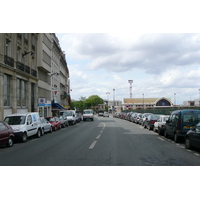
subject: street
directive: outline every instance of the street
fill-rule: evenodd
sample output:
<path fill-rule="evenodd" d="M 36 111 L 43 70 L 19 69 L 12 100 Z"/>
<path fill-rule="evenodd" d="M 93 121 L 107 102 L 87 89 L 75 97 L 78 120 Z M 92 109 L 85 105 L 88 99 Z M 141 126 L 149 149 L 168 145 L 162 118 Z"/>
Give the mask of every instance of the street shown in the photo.
<path fill-rule="evenodd" d="M 2 146 L 0 148 L 0 165 L 3 166 L 200 166 L 200 152 L 185 149 L 183 142 L 178 144 L 174 143 L 173 140 L 165 138 L 136 124 L 113 117 L 106 118 L 95 116 L 94 121 L 88 121 L 79 123 L 73 126 L 70 126 L 54 132 L 46 134 L 40 138 L 31 138 L 25 143 L 20 143 L 16 142 L 13 147 L 9 148 Z"/>

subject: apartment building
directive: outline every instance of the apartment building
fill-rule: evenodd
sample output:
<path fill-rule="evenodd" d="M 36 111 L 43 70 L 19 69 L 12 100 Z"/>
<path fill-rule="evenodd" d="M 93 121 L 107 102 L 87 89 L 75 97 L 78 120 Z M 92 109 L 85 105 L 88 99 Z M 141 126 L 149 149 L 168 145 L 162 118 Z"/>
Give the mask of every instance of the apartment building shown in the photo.
<path fill-rule="evenodd" d="M 37 34 L 33 33 L 0 33 L 0 120 L 3 120 L 6 115 L 14 113 L 22 113 L 39 111 L 41 116 L 52 116 L 52 101 L 54 100 L 52 96 L 53 91 L 52 90 L 52 80 L 55 76 L 54 72 L 56 71 L 52 64 L 54 48 L 53 42 L 53 38 L 56 38 L 55 34 L 45 34 L 41 33 Z M 58 70 L 57 74 L 62 74 L 61 82 L 66 81 L 61 91 L 65 91 L 67 95 L 66 99 L 59 100 L 62 94 L 59 94 L 58 103 L 63 103 L 63 106 L 69 106 L 70 98 L 69 90 L 67 90 L 69 78 L 69 72 L 65 58 L 60 47 L 60 56 L 57 64 Z M 60 75 L 58 76 L 56 84 L 60 86 Z"/>

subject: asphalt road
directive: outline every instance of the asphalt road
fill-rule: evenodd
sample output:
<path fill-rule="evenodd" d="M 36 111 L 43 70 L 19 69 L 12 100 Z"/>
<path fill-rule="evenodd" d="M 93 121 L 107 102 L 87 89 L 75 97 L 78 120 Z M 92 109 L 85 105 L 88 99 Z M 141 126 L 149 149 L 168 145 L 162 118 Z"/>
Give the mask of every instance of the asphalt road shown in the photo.
<path fill-rule="evenodd" d="M 15 143 L 13 147 L 9 148 L 2 146 L 0 148 L 0 165 L 3 166 L 200 166 L 200 152 L 197 150 L 193 151 L 185 149 L 183 142 L 178 144 L 174 143 L 172 139 L 167 139 L 153 132 L 133 123 L 112 117 L 106 118 L 95 116 L 95 121 L 90 121 L 82 122 L 72 126 L 59 130 L 55 132 L 46 134 L 40 138 L 31 137 L 26 143 Z"/>

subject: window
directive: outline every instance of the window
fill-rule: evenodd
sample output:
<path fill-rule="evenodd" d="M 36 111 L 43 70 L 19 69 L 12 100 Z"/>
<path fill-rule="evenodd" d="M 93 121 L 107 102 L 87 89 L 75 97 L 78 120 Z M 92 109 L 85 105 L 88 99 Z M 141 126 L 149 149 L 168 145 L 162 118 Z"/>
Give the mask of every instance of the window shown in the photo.
<path fill-rule="evenodd" d="M 17 79 L 17 106 L 26 106 L 26 85 L 27 85 L 26 81 L 19 79 Z"/>
<path fill-rule="evenodd" d="M 19 46 L 17 49 L 17 61 L 21 62 L 22 55 L 21 50 L 21 48 Z"/>
<path fill-rule="evenodd" d="M 6 46 L 5 51 L 5 55 L 10 57 L 11 55 L 11 42 L 8 40 L 6 40 Z"/>
<path fill-rule="evenodd" d="M 4 106 L 10 106 L 10 76 L 6 75 L 4 75 L 4 87 L 3 85 L 4 89 Z"/>
<path fill-rule="evenodd" d="M 32 124 L 32 119 L 31 115 L 28 115 L 27 120 L 28 124 Z"/>
<path fill-rule="evenodd" d="M 0 131 L 3 131 L 8 129 L 1 121 L 0 124 Z"/>
<path fill-rule="evenodd" d="M 184 114 L 183 117 L 183 122 L 187 123 L 188 121 L 188 123 L 195 122 L 195 114 L 193 113 L 186 113 L 188 114 Z"/>

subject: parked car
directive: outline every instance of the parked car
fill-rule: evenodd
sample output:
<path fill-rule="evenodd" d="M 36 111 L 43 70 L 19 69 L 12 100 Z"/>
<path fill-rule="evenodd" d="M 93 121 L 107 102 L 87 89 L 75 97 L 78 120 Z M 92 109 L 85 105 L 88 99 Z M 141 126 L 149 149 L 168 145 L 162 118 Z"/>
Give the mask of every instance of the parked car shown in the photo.
<path fill-rule="evenodd" d="M 44 118 L 45 117 L 40 117 L 42 130 L 42 135 L 45 133 L 49 132 L 50 134 L 52 131 L 52 127 L 51 123 Z"/>
<path fill-rule="evenodd" d="M 138 113 L 132 113 L 131 118 L 130 116 L 130 121 L 133 122 L 135 122 L 135 119 Z"/>
<path fill-rule="evenodd" d="M 188 149 L 192 149 L 194 147 L 200 148 L 200 123 L 198 123 L 195 127 L 191 127 L 189 131 L 186 133 L 185 140 L 185 147 Z"/>
<path fill-rule="evenodd" d="M 55 132 L 57 129 L 61 129 L 61 122 L 58 117 L 46 117 L 45 119 L 51 123 L 52 124 L 52 128 Z"/>
<path fill-rule="evenodd" d="M 161 115 L 157 115 L 151 114 L 153 115 L 149 115 L 146 119 L 144 123 L 144 128 L 146 128 L 150 130 L 153 130 L 154 126 L 154 124 L 158 119 L 160 116 Z"/>
<path fill-rule="evenodd" d="M 108 112 L 104 112 L 103 117 L 109 117 L 109 113 Z"/>
<path fill-rule="evenodd" d="M 190 130 L 190 128 L 195 126 L 200 120 L 200 110 L 176 110 L 171 113 L 169 118 L 166 122 L 165 126 L 166 128 L 164 133 L 165 137 L 169 137 L 169 136 L 173 137 L 175 142 L 178 142 L 180 138 L 185 138 L 186 133 Z"/>
<path fill-rule="evenodd" d="M 162 115 L 164 116 L 160 116 L 160 118 L 158 118 L 157 122 L 154 123 L 154 129 L 153 127 L 154 132 L 158 132 L 159 134 L 160 135 L 164 133 L 165 129 L 165 126 L 167 119 L 168 121 L 169 115 Z"/>
<path fill-rule="evenodd" d="M 0 145 L 7 145 L 9 147 L 13 146 L 14 140 L 15 137 L 14 132 L 11 126 L 6 123 L 7 122 L 0 121 Z"/>
<path fill-rule="evenodd" d="M 152 113 L 143 113 L 141 119 L 140 117 L 139 124 L 143 126 L 144 126 L 144 122 L 149 115 L 152 115 Z"/>
<path fill-rule="evenodd" d="M 40 138 L 42 133 L 40 117 L 38 112 L 31 112 L 29 113 L 17 113 L 9 115 L 5 117 L 4 121 L 11 126 L 14 131 L 15 138 L 19 138 L 22 142 L 26 142 L 28 138 L 29 137 L 35 135 L 39 138 Z"/>
<path fill-rule="evenodd" d="M 134 118 L 134 123 L 139 124 L 139 121 L 142 116 L 142 114 L 141 113 L 137 113 L 135 117 Z"/>
<path fill-rule="evenodd" d="M 68 123 L 71 125 L 75 125 L 76 124 L 76 120 L 75 115 L 76 111 L 74 110 L 67 110 L 63 111 L 60 111 L 60 115 L 61 115 L 65 117 L 67 117 Z"/>
<path fill-rule="evenodd" d="M 68 128 L 69 125 L 68 120 L 66 116 L 60 116 L 58 117 L 61 122 L 61 127 L 64 128 L 67 126 Z"/>
<path fill-rule="evenodd" d="M 75 114 L 76 122 L 77 123 L 79 123 L 81 120 L 79 113 L 77 113 Z"/>

